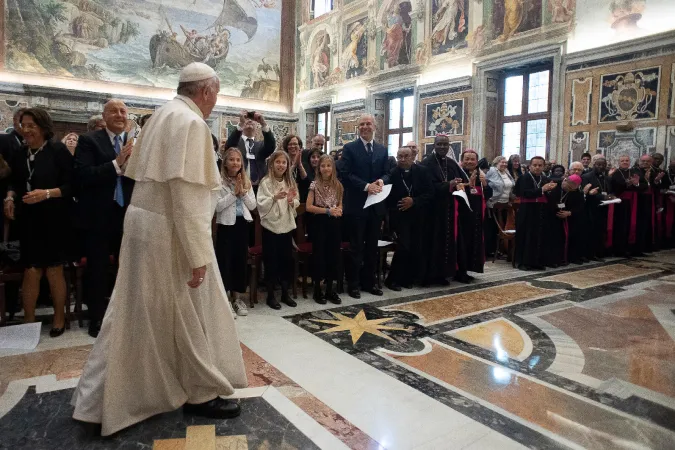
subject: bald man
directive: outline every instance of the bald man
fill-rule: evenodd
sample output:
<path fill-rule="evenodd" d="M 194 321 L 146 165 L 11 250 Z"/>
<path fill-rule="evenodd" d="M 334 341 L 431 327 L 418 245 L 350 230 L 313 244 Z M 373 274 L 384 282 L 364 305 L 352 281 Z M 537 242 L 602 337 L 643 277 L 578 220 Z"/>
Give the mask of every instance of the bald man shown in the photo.
<path fill-rule="evenodd" d="M 87 259 L 84 282 L 84 297 L 90 312 L 89 334 L 93 337 L 97 337 L 107 305 L 108 289 L 110 285 L 109 273 L 110 255 L 118 256 L 122 237 L 122 225 L 127 206 L 130 202 L 134 181 L 123 176 L 127 161 L 131 155 L 133 140 L 127 141 L 125 131 L 128 119 L 127 106 L 120 100 L 112 99 L 105 104 L 102 116 L 107 128 L 80 135 L 74 156 L 75 173 L 80 190 L 78 205 L 85 231 L 84 242 L 84 252 Z"/>

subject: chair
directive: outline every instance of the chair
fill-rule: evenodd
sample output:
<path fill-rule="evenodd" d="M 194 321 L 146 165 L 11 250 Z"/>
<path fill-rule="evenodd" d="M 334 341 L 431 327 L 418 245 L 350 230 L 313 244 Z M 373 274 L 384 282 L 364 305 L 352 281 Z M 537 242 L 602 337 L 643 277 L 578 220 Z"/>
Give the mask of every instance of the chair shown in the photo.
<path fill-rule="evenodd" d="M 255 303 L 258 303 L 257 293 L 259 272 L 262 266 L 262 257 L 263 253 L 262 244 L 262 228 L 259 215 L 257 209 L 252 212 L 254 223 L 255 236 L 254 241 L 254 246 L 248 249 L 248 253 L 247 264 L 250 268 L 249 295 L 249 305 L 252 309 Z"/>
<path fill-rule="evenodd" d="M 515 222 L 516 212 L 518 208 L 518 204 L 496 203 L 493 207 L 493 219 L 494 219 L 498 229 L 497 234 L 497 246 L 493 258 L 493 263 L 496 261 L 498 252 L 502 243 L 505 243 L 507 251 L 507 262 L 510 257 L 514 268 L 515 266 L 515 247 L 516 243 L 515 238 L 516 233 Z M 506 219 L 504 219 L 502 212 L 506 210 Z"/>
<path fill-rule="evenodd" d="M 299 272 L 298 267 L 302 262 L 302 284 L 301 286 L 303 298 L 307 299 L 307 283 L 309 264 L 312 254 L 312 243 L 307 241 L 307 236 L 305 224 L 306 205 L 303 202 L 297 209 L 296 226 L 296 230 L 294 238 L 295 244 L 295 258 L 293 282 L 293 296 L 297 299 L 297 289 L 296 285 Z"/>
<path fill-rule="evenodd" d="M 67 265 L 64 269 L 64 274 L 66 277 L 66 282 L 68 295 L 66 305 L 66 310 L 67 324 L 75 317 L 78 321 L 78 326 L 82 329 L 84 315 L 82 307 L 84 291 L 83 284 L 83 280 L 87 265 L 87 257 L 81 257 L 79 261 L 75 261 Z M 116 279 L 117 265 L 116 259 L 112 254 L 109 257 L 112 280 Z M 75 303 L 74 312 L 70 311 L 70 289 L 71 283 L 74 290 Z"/>

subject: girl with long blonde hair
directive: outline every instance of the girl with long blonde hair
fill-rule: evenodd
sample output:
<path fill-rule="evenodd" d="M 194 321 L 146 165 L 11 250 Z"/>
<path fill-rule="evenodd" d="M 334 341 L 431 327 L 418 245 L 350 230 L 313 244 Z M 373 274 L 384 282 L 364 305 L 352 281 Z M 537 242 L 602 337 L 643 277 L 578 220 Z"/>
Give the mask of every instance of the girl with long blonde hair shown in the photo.
<path fill-rule="evenodd" d="M 295 219 L 297 214 L 295 209 L 300 205 L 296 183 L 290 173 L 291 162 L 288 154 L 282 150 L 276 150 L 267 160 L 267 173 L 260 183 L 257 195 L 257 202 L 262 228 L 263 260 L 265 268 L 265 276 L 267 287 L 267 305 L 273 309 L 280 309 L 281 305 L 274 296 L 275 282 L 280 281 L 282 293 L 280 301 L 291 307 L 297 306 L 296 302 L 291 299 L 288 294 L 288 288 L 293 275 L 292 234 L 296 227 Z"/>
<path fill-rule="evenodd" d="M 337 263 L 340 257 L 341 233 L 340 217 L 342 216 L 342 204 L 344 189 L 337 176 L 335 162 L 331 156 L 323 155 L 320 159 L 316 171 L 315 180 L 311 183 L 306 204 L 307 211 L 314 214 L 313 223 L 313 232 L 310 236 L 312 243 L 312 248 L 314 267 L 313 279 L 314 283 L 314 300 L 320 304 L 326 304 L 327 300 L 339 305 L 342 301 L 333 289 L 333 281 L 337 281 L 338 271 Z M 321 279 L 325 279 L 325 297 L 321 290 Z"/>
<path fill-rule="evenodd" d="M 251 213 L 256 207 L 256 201 L 251 183 L 243 167 L 243 158 L 238 148 L 232 147 L 225 151 L 221 168 L 222 184 L 216 207 L 217 223 L 216 256 L 222 280 L 234 310 L 237 315 L 244 316 L 248 314 L 246 304 L 238 295 L 246 292 L 248 246 L 250 229 L 249 224 L 253 219 Z"/>

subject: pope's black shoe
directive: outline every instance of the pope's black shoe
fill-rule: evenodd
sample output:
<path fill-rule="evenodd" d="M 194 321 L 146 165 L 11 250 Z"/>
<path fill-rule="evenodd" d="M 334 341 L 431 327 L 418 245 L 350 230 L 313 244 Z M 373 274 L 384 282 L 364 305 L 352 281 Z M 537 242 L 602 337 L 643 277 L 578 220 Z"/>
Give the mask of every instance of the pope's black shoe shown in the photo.
<path fill-rule="evenodd" d="M 348 291 L 348 295 L 353 298 L 358 299 L 362 298 L 361 297 L 360 291 L 357 289 L 351 289 Z"/>
<path fill-rule="evenodd" d="M 186 403 L 183 407 L 184 413 L 203 417 L 218 419 L 226 419 L 236 417 L 240 415 L 241 409 L 238 403 L 218 397 L 202 404 L 192 404 Z"/>

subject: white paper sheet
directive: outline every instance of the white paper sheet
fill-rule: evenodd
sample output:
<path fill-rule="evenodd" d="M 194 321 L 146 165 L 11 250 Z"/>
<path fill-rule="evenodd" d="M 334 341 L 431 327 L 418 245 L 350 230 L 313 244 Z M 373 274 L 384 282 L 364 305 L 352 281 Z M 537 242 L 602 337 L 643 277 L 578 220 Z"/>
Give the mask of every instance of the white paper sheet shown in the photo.
<path fill-rule="evenodd" d="M 603 206 L 611 204 L 617 204 L 621 203 L 621 199 L 617 198 L 615 199 L 602 201 L 599 206 Z"/>
<path fill-rule="evenodd" d="M 41 322 L 35 322 L 33 323 L 23 324 L 4 327 L 0 327 L 0 349 L 15 349 L 32 350 L 36 348 L 40 340 Z"/>
<path fill-rule="evenodd" d="M 393 244 L 393 242 L 389 241 L 378 240 L 378 247 L 385 247 L 389 245 Z"/>
<path fill-rule="evenodd" d="M 470 211 L 472 211 L 471 207 L 469 203 L 468 197 L 465 191 L 464 190 L 460 190 L 458 191 L 454 191 L 452 195 L 457 196 L 464 199 L 465 202 Z"/>
<path fill-rule="evenodd" d="M 365 209 L 370 206 L 381 202 L 387 198 L 391 191 L 393 185 L 384 185 L 381 192 L 377 194 L 369 195 L 368 196 L 365 203 L 364 208 Z"/>

